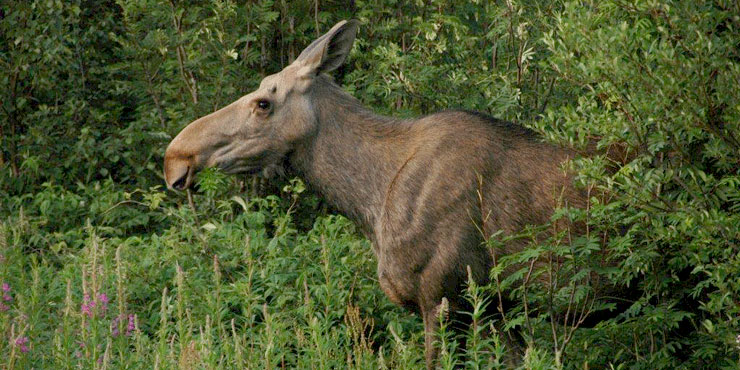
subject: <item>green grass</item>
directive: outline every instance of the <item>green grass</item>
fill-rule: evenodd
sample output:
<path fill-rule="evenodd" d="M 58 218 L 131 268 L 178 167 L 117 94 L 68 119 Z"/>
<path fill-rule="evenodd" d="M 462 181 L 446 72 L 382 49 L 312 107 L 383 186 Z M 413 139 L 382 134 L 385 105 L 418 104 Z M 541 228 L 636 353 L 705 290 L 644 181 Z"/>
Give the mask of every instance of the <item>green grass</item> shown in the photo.
<path fill-rule="evenodd" d="M 3 368 L 255 368 L 301 368 L 416 369 L 424 366 L 423 331 L 420 318 L 390 303 L 377 285 L 372 247 L 346 218 L 332 215 L 313 217 L 314 223 L 299 231 L 294 220 L 297 193 L 288 207 L 276 196 L 247 200 L 242 197 L 209 203 L 202 198 L 198 218 L 187 205 L 174 205 L 157 189 L 133 195 L 114 190 L 110 184 L 85 192 L 70 192 L 50 187 L 34 199 L 54 199 L 46 206 L 70 206 L 56 218 L 38 210 L 19 207 L 0 226 L 0 280 L 9 287 L 0 317 L 0 330 L 7 339 L 0 342 Z M 451 333 L 445 335 L 442 363 L 450 367 L 468 360 L 480 364 L 490 361 L 490 345 L 481 345 L 473 355 L 463 357 L 454 350 L 456 342 Z M 146 216 L 152 232 L 141 232 L 142 225 L 122 225 L 120 220 Z M 100 208 L 102 212 L 75 213 L 73 202 L 77 207 Z M 35 203 L 28 198 L 21 203 L 34 208 Z M 122 211 L 119 218 L 110 214 Z"/>
<path fill-rule="evenodd" d="M 4 289 L 0 317 L 0 366 L 6 369 L 48 368 L 145 369 L 288 368 L 417 369 L 425 367 L 423 327 L 420 317 L 389 302 L 376 281 L 376 261 L 370 244 L 347 218 L 329 213 L 315 197 L 305 195 L 303 184 L 294 180 L 267 197 L 249 197 L 238 191 L 235 182 L 218 181 L 219 172 L 203 174 L 192 206 L 185 195 L 154 189 L 126 192 L 111 181 L 68 189 L 48 184 L 32 196 L 6 197 L 3 201 L 5 215 L 0 222 L 0 280 Z M 668 306 L 633 306 L 622 319 L 606 321 L 591 329 L 552 325 L 548 319 L 548 291 L 536 284 L 525 287 L 511 277 L 501 280 L 506 294 L 521 303 L 507 311 L 506 319 L 486 317 L 486 306 L 496 302 L 497 287 L 469 285 L 465 294 L 473 309 L 466 313 L 474 323 L 466 332 L 454 332 L 443 314 L 438 340 L 440 368 L 501 369 L 507 368 L 530 369 L 640 368 L 677 362 L 670 354 L 685 347 L 659 330 L 685 320 L 685 314 Z M 528 249 L 500 260 L 515 263 L 537 258 L 549 248 L 568 256 L 569 250 L 555 245 Z M 527 347 L 521 354 L 511 351 L 508 328 L 518 328 L 526 338 Z M 551 305 L 568 303 L 572 286 L 566 283 L 553 292 Z M 641 335 L 651 322 L 659 328 Z M 497 238 L 490 238 L 491 248 L 499 248 Z M 629 317 L 641 309 L 645 317 Z M 513 275 L 523 277 L 526 267 Z"/>

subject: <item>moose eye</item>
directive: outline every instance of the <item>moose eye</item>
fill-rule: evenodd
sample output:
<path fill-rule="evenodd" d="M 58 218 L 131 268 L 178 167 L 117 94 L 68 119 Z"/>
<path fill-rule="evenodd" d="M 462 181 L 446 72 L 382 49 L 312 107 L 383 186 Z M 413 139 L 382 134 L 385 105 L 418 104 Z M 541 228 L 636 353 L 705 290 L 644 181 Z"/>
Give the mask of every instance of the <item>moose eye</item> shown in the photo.
<path fill-rule="evenodd" d="M 271 106 L 271 102 L 267 100 L 262 99 L 257 101 L 257 107 L 261 110 L 266 111 L 270 110 Z"/>

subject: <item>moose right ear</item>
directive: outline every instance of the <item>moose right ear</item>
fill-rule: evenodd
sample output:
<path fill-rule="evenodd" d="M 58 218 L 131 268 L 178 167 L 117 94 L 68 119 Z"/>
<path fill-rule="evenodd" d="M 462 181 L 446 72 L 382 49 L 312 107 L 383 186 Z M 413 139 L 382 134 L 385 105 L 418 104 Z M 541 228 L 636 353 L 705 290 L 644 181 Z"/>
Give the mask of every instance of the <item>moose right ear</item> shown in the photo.
<path fill-rule="evenodd" d="M 300 66 L 299 75 L 308 77 L 317 75 L 321 73 L 332 71 L 340 66 L 344 62 L 352 47 L 359 24 L 358 20 L 351 20 L 338 22 L 333 28 L 306 47 L 293 63 Z"/>

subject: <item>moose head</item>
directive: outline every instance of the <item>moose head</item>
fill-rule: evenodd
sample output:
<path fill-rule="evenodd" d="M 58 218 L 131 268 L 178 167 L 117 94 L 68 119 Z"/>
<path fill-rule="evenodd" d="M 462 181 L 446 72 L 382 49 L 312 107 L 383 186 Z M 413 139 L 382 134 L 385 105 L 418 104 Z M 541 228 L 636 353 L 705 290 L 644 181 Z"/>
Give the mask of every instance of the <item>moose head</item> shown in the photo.
<path fill-rule="evenodd" d="M 165 179 L 168 187 L 181 190 L 190 186 L 197 171 L 207 167 L 217 167 L 228 173 L 253 173 L 268 171 L 278 165 L 296 144 L 317 131 L 316 99 L 312 97 L 318 92 L 316 86 L 323 73 L 332 71 L 341 65 L 349 53 L 358 28 L 358 21 L 341 21 L 324 35 L 309 45 L 294 62 L 279 72 L 264 78 L 257 89 L 218 111 L 192 122 L 173 139 L 165 153 Z"/>

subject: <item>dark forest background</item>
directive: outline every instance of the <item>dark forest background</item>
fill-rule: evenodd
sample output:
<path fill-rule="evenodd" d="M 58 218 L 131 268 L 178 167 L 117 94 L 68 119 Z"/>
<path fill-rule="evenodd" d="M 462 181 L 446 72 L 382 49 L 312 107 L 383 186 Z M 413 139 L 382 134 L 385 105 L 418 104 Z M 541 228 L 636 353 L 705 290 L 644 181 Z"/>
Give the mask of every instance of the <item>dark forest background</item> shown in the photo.
<path fill-rule="evenodd" d="M 555 255 L 567 262 L 468 290 L 477 324 L 466 333 L 441 330 L 442 367 L 501 368 L 508 361 L 505 337 L 515 328 L 523 333 L 527 350 L 515 363 L 521 368 L 736 369 L 740 364 L 740 4 L 732 0 L 482 1 L 307 1 L 188 1 L 123 0 L 115 1 L 6 1 L 0 4 L 0 278 L 4 286 L 0 310 L 0 356 L 3 368 L 418 368 L 424 366 L 421 319 L 389 303 L 377 285 L 371 247 L 345 218 L 338 216 L 297 179 L 265 180 L 204 171 L 191 195 L 166 191 L 162 175 L 163 154 L 168 142 L 184 125 L 233 101 L 257 87 L 261 79 L 289 64 L 307 44 L 341 19 L 356 18 L 362 23 L 351 57 L 334 76 L 340 85 L 378 113 L 407 117 L 453 108 L 477 110 L 533 128 L 551 141 L 584 154 L 569 165 L 577 180 L 591 195 L 588 210 L 561 209 L 552 220 L 567 217 L 587 223 L 588 233 L 544 241 L 502 263 L 520 264 Z M 596 274 L 637 293 L 621 312 L 591 328 L 578 325 L 579 314 L 599 315 L 613 310 L 614 304 L 591 303 L 589 276 Z M 482 309 L 500 291 L 519 304 L 503 317 L 485 317 Z M 533 283 L 529 274 L 571 276 L 560 284 Z M 549 317 L 556 306 L 569 307 L 571 319 Z M 615 267 L 603 268 L 594 259 L 604 254 Z M 492 248 L 504 241 L 499 234 L 489 241 Z"/>

